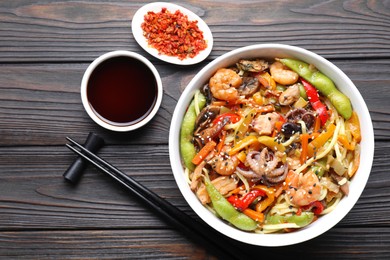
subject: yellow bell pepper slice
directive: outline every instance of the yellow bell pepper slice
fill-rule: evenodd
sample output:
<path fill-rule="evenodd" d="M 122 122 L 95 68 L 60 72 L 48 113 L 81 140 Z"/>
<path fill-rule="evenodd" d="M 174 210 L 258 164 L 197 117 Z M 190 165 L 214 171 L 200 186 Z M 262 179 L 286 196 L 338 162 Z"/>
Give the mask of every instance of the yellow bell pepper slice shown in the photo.
<path fill-rule="evenodd" d="M 337 140 L 348 150 L 349 150 L 353 151 L 355 148 L 355 141 L 353 141 L 350 143 L 345 135 L 338 135 L 338 136 Z"/>
<path fill-rule="evenodd" d="M 267 197 L 266 199 L 262 200 L 256 204 L 256 211 L 259 212 L 263 212 L 266 208 L 272 204 L 275 198 L 274 193 L 274 188 L 268 187 L 264 185 L 257 185 L 252 188 L 262 190 L 266 193 Z"/>
<path fill-rule="evenodd" d="M 248 136 L 239 141 L 233 146 L 229 152 L 230 157 L 231 156 L 234 155 L 240 151 L 241 150 L 249 146 L 250 145 L 254 144 L 259 143 L 257 137 L 253 136 Z"/>
<path fill-rule="evenodd" d="M 360 143 L 361 139 L 360 122 L 357 114 L 354 110 L 351 116 L 345 123 L 346 130 L 350 131 L 357 143 Z"/>
<path fill-rule="evenodd" d="M 256 114 L 256 110 L 253 108 L 246 113 L 243 120 L 238 127 L 235 132 L 235 136 L 234 141 L 235 144 L 245 137 L 247 132 L 249 128 L 249 126 Z"/>
<path fill-rule="evenodd" d="M 263 105 L 267 102 L 265 102 L 265 97 L 260 93 L 262 92 L 256 92 L 252 97 L 255 103 L 259 105 Z"/>
<path fill-rule="evenodd" d="M 327 129 L 317 136 L 314 140 L 309 143 L 307 153 L 309 157 L 311 157 L 332 137 L 336 127 L 333 123 L 332 123 L 328 125 Z"/>
<path fill-rule="evenodd" d="M 262 144 L 266 146 L 275 152 L 278 151 L 283 152 L 285 151 L 285 147 L 282 144 L 275 141 L 275 138 L 268 136 L 260 136 L 259 138 L 258 136 L 258 141 Z"/>
<path fill-rule="evenodd" d="M 276 83 L 274 79 L 272 77 L 268 72 L 266 72 L 259 74 L 257 77 L 259 81 L 262 85 L 268 89 L 276 90 Z"/>
<path fill-rule="evenodd" d="M 246 159 L 246 152 L 244 151 L 242 151 L 237 154 L 237 158 L 243 163 L 245 163 Z"/>

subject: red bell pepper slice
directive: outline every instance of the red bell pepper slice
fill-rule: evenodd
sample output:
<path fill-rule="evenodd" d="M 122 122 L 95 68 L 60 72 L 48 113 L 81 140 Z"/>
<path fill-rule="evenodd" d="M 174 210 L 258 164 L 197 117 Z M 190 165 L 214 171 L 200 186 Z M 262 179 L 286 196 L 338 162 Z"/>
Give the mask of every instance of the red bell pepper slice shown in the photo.
<path fill-rule="evenodd" d="M 234 113 L 227 112 L 227 113 L 222 114 L 216 117 L 213 122 L 214 125 L 220 123 L 225 118 L 229 118 L 230 122 L 233 123 L 237 123 L 241 118 L 240 116 Z"/>
<path fill-rule="evenodd" d="M 310 210 L 316 215 L 317 215 L 321 214 L 324 209 L 324 208 L 323 204 L 319 201 L 315 201 L 311 203 L 308 205 L 300 207 L 304 210 Z"/>
<path fill-rule="evenodd" d="M 237 195 L 233 195 L 231 196 L 227 199 L 237 210 L 242 211 L 249 207 L 249 206 L 257 197 L 262 196 L 266 196 L 266 195 L 265 191 L 257 189 L 253 189 L 242 197 L 240 198 L 239 199 Z"/>
<path fill-rule="evenodd" d="M 313 86 L 307 81 L 301 78 L 302 79 L 300 79 L 303 85 L 307 95 L 312 107 L 313 107 L 318 114 L 322 125 L 326 125 L 325 124 L 329 117 L 326 106 L 320 101 L 319 96 L 317 89 Z"/>

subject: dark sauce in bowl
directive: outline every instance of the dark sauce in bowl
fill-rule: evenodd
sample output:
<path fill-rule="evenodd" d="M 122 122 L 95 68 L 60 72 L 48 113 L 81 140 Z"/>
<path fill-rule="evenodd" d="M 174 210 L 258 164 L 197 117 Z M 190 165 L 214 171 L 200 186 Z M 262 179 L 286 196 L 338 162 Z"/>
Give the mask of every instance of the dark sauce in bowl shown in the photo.
<path fill-rule="evenodd" d="M 88 81 L 87 90 L 87 96 L 90 105 L 95 114 L 104 121 L 112 125 L 119 126 L 125 126 L 134 124 L 144 119 L 152 111 L 157 99 L 157 84 L 153 72 L 142 62 L 132 57 L 118 56 L 104 61 L 94 69 Z"/>

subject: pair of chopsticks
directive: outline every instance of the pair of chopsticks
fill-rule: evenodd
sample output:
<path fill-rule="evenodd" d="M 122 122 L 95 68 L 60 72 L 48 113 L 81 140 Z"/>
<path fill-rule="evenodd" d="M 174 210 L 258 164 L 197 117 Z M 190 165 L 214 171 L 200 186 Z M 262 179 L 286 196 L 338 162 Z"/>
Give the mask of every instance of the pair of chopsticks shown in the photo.
<path fill-rule="evenodd" d="M 220 234 L 215 231 L 211 227 L 192 218 L 177 208 L 124 173 L 98 156 L 86 149 L 81 145 L 72 139 L 68 137 L 66 139 L 72 144 L 65 144 L 72 151 L 80 156 L 100 170 L 124 186 L 128 191 L 150 207 L 172 224 L 180 231 L 196 242 L 202 245 L 212 253 L 223 259 L 240 259 L 243 255 L 236 249 Z"/>

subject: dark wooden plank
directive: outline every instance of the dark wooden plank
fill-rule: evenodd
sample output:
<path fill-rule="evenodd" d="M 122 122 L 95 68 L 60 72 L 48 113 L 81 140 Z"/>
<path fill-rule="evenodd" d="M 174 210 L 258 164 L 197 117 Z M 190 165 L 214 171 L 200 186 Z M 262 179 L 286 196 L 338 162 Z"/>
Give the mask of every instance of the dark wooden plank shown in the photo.
<path fill-rule="evenodd" d="M 194 259 L 207 259 L 207 253 L 201 248 L 192 244 L 185 238 L 177 234 L 177 232 L 170 230 L 152 230 L 103 230 L 81 231 L 73 231 L 63 232 L 59 231 L 37 232 L 0 232 L 0 258 L 5 259 L 103 259 L 163 259 L 170 258 L 183 259 L 191 257 Z"/>
<path fill-rule="evenodd" d="M 99 259 L 214 259 L 213 254 L 192 243 L 186 238 L 171 230 L 152 229 L 148 230 L 106 230 L 42 231 L 0 232 L 0 258 L 6 259 Z M 386 259 L 390 258 L 390 230 L 382 228 L 362 228 L 358 229 L 344 228 L 334 228 L 323 235 L 312 240 L 293 246 L 272 248 L 251 246 L 241 243 L 234 243 L 238 253 L 244 259 L 264 257 L 270 257 L 278 259 L 304 259 Z"/>
<path fill-rule="evenodd" d="M 209 59 L 213 59 L 218 56 L 235 48 L 253 44 L 276 42 L 300 46 L 316 52 L 328 58 L 364 58 L 389 57 L 390 49 L 388 30 L 389 18 L 389 9 L 384 1 L 310 1 L 306 0 L 292 1 L 272 1 L 272 3 L 253 1 L 241 1 L 223 4 L 224 12 L 220 11 L 221 2 L 204 1 L 192 2 L 180 2 L 183 6 L 195 12 L 209 24 L 215 39 L 214 49 Z M 146 1 L 117 1 L 108 3 L 104 1 L 46 1 L 42 2 L 20 1 L 2 1 L 0 5 L 0 39 L 0 62 L 90 61 L 106 51 L 125 49 L 145 53 L 136 43 L 131 32 L 131 20 L 134 14 Z"/>
<path fill-rule="evenodd" d="M 58 65 L 5 65 L 1 66 L 0 76 L 3 80 L 0 89 L 0 145 L 16 145 L 20 144 L 41 145 L 45 144 L 50 145 L 63 143 L 65 136 L 69 135 L 76 138 L 81 137 L 90 131 L 96 132 L 106 137 L 109 141 L 119 143 L 129 142 L 144 143 L 167 143 L 170 118 L 180 94 L 180 88 L 188 83 L 194 73 L 192 70 L 158 66 L 160 73 L 163 78 L 164 97 L 158 114 L 146 127 L 130 133 L 112 134 L 96 125 L 88 116 L 82 107 L 79 89 L 83 73 L 88 64 Z"/>
<path fill-rule="evenodd" d="M 268 2 L 251 0 L 228 3 L 217 1 L 183 1 L 179 3 L 195 12 L 209 24 L 214 35 L 215 45 L 209 58 L 198 65 L 183 67 L 162 63 L 144 52 L 134 40 L 130 28 L 132 16 L 138 8 L 149 1 L 91 1 L 14 0 L 0 2 L 0 259 L 213 259 L 213 255 L 184 237 L 107 177 L 89 167 L 80 183 L 74 186 L 63 181 L 62 174 L 75 157 L 64 145 L 66 136 L 70 136 L 82 142 L 90 130 L 99 133 L 108 141 L 99 154 L 134 178 L 193 217 L 197 218 L 178 190 L 169 165 L 168 140 L 170 119 L 180 94 L 192 77 L 207 63 L 230 50 L 251 44 L 275 42 L 301 46 L 324 56 L 340 67 L 355 83 L 367 103 L 373 120 L 376 143 L 374 165 L 367 185 L 357 204 L 341 222 L 325 234 L 308 242 L 280 248 L 265 248 L 233 243 L 245 259 L 269 256 L 278 259 L 293 258 L 336 259 L 390 259 L 390 180 L 388 176 L 390 149 L 389 141 L 390 55 L 390 11 L 388 1 L 322 1 L 308 0 L 286 1 L 281 0 Z M 81 77 L 89 62 L 104 52 L 119 49 L 131 50 L 146 55 L 156 66 L 163 78 L 164 92 L 163 104 L 156 118 L 142 129 L 128 133 L 113 133 L 96 126 L 83 110 L 79 93 Z"/>
<path fill-rule="evenodd" d="M 167 144 L 171 117 L 181 92 L 196 73 L 202 68 L 203 64 L 188 68 L 180 68 L 168 65 L 157 65 L 163 79 L 164 95 L 162 105 L 156 117 L 146 126 L 134 132 L 117 134 L 107 131 L 98 126 L 91 120 L 83 109 L 79 92 L 82 75 L 87 66 L 86 64 L 68 64 L 61 65 L 46 64 L 42 65 L 1 65 L 0 76 L 2 83 L 0 87 L 0 145 L 4 146 L 17 145 L 56 145 L 63 144 L 65 136 L 69 135 L 82 141 L 90 130 L 102 135 L 110 143 L 163 143 Z M 381 60 L 335 61 L 336 65 L 340 67 L 353 81 L 365 99 L 372 116 L 375 129 L 376 138 L 389 140 L 389 125 L 390 97 L 390 60 Z"/>
<path fill-rule="evenodd" d="M 74 186 L 64 182 L 62 174 L 75 156 L 64 147 L 32 147 L 12 147 L 0 148 L 0 230 L 24 230 L 91 228 L 135 228 L 164 227 L 166 224 L 158 218 L 155 214 L 123 190 L 121 186 L 114 183 L 107 177 L 100 174 L 94 168 L 89 168 L 78 185 Z M 169 165 L 168 150 L 166 146 L 122 146 L 116 145 L 103 148 L 100 154 L 104 158 L 155 192 L 192 216 L 194 215 L 177 188 Z M 344 227 L 368 227 L 374 225 L 390 226 L 390 180 L 388 175 L 390 148 L 388 142 L 377 142 L 374 164 L 367 186 L 357 204 L 340 224 Z"/>

